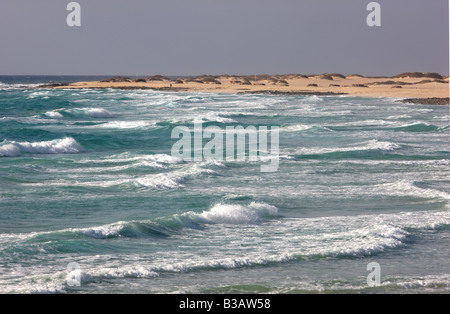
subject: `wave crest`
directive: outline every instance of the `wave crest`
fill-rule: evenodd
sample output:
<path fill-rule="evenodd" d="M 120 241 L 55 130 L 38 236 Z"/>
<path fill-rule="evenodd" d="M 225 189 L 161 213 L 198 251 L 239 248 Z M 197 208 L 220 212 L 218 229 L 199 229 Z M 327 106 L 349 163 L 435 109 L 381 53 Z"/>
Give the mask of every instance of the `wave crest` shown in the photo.
<path fill-rule="evenodd" d="M 185 228 L 197 229 L 206 224 L 226 224 L 230 225 L 253 224 L 257 224 L 278 216 L 278 209 L 274 206 L 261 202 L 252 202 L 248 205 L 226 204 L 217 204 L 208 210 L 199 213 L 193 212 L 188 212 L 181 214 L 152 220 L 142 221 L 123 221 L 101 226 L 86 228 L 70 229 L 71 232 L 79 233 L 91 238 L 104 239 L 122 237 L 161 236 L 168 236 Z"/>
<path fill-rule="evenodd" d="M 400 144 L 390 142 L 380 141 L 374 139 L 363 143 L 357 144 L 354 146 L 342 147 L 320 148 L 300 148 L 296 150 L 295 154 L 302 155 L 330 154 L 333 153 L 355 152 L 362 151 L 382 151 L 386 152 L 389 151 L 393 151 L 401 148 Z"/>
<path fill-rule="evenodd" d="M 112 118 L 115 116 L 111 112 L 103 108 L 79 108 L 67 109 L 64 108 L 46 112 L 43 116 L 53 119 L 58 119 L 60 120 L 65 118 L 66 116 L 75 118 L 78 117 L 104 118 Z"/>
<path fill-rule="evenodd" d="M 265 203 L 251 202 L 248 206 L 232 204 L 217 204 L 207 211 L 205 211 L 200 214 L 188 214 L 197 220 L 208 223 L 237 224 L 252 224 L 260 222 L 267 218 L 273 217 L 278 215 L 278 209 L 274 206 Z"/>
<path fill-rule="evenodd" d="M 48 141 L 34 142 L 18 142 L 12 141 L 7 143 L 6 145 L 0 146 L 0 157 L 13 157 L 18 156 L 22 153 L 43 154 L 55 154 L 74 153 L 78 153 L 84 151 L 83 147 L 74 139 L 68 136 L 67 138 Z"/>

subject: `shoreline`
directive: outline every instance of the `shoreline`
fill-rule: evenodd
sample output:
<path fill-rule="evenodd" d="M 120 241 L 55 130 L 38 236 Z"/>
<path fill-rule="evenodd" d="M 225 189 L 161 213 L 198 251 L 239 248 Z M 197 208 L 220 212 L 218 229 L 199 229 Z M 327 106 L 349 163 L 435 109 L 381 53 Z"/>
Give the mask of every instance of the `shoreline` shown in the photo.
<path fill-rule="evenodd" d="M 430 105 L 436 105 L 443 106 L 448 105 L 450 104 L 450 100 L 447 96 L 447 98 L 439 98 L 436 97 L 432 98 L 410 98 L 402 99 L 401 102 L 411 104 Z"/>
<path fill-rule="evenodd" d="M 233 75 L 224 75 L 216 76 L 206 75 L 173 79 L 158 75 L 134 79 L 126 77 L 114 77 L 100 81 L 47 84 L 38 86 L 35 88 L 69 89 L 103 89 L 144 90 L 183 92 L 200 92 L 249 94 L 288 95 L 296 96 L 301 95 L 336 96 L 342 95 L 368 97 L 400 98 L 406 103 L 436 105 L 449 105 L 449 77 L 444 77 L 436 73 L 423 73 L 415 72 L 401 74 L 391 77 L 365 77 L 357 74 L 345 76 L 340 74 L 305 75 L 299 74 L 277 75 L 249 75 L 245 76 Z"/>

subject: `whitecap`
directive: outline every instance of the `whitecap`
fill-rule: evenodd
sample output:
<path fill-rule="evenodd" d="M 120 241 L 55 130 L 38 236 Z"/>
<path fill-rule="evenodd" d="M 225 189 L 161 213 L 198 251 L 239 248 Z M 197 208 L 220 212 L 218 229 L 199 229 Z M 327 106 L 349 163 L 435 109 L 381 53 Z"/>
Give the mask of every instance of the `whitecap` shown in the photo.
<path fill-rule="evenodd" d="M 297 124 L 295 125 L 285 126 L 281 128 L 281 131 L 290 132 L 304 131 L 312 128 L 314 126 L 312 125 Z"/>
<path fill-rule="evenodd" d="M 160 165 L 169 164 L 179 164 L 184 162 L 181 158 L 176 157 L 166 154 L 134 154 L 126 152 L 121 154 L 109 156 L 105 158 L 101 159 L 84 159 L 75 162 L 83 164 L 88 163 L 114 163 L 135 162 L 148 162 L 151 164 L 155 163 Z"/>
<path fill-rule="evenodd" d="M 50 118 L 55 119 L 61 120 L 64 119 L 64 116 L 60 113 L 56 111 L 48 111 L 50 112 L 46 112 L 45 115 L 46 116 Z"/>
<path fill-rule="evenodd" d="M 278 209 L 274 206 L 265 203 L 253 202 L 248 205 L 226 204 L 216 204 L 210 209 L 199 214 L 191 213 L 188 214 L 194 219 L 202 222 L 211 223 L 240 224 L 248 224 L 257 223 L 264 220 L 264 218 L 278 215 Z"/>
<path fill-rule="evenodd" d="M 356 144 L 355 146 L 339 147 L 333 147 L 311 148 L 299 148 L 295 150 L 295 154 L 303 155 L 318 154 L 323 154 L 341 152 L 364 151 L 370 150 L 391 151 L 396 150 L 401 148 L 400 144 L 389 142 L 383 141 L 379 141 L 375 139 L 362 143 Z"/>
<path fill-rule="evenodd" d="M 92 107 L 88 108 L 82 108 L 64 109 L 56 110 L 58 111 L 65 112 L 68 114 L 75 116 L 80 116 L 80 117 L 84 116 L 88 116 L 94 118 L 113 118 L 114 116 L 111 112 L 103 108 L 99 108 Z"/>
<path fill-rule="evenodd" d="M 20 148 L 13 144 L 5 144 L 7 145 L 0 146 L 0 157 L 12 157 L 19 156 L 20 154 Z"/>
<path fill-rule="evenodd" d="M 88 108 L 87 111 L 88 115 L 94 118 L 112 118 L 113 116 L 114 115 L 107 110 L 102 108 Z"/>
<path fill-rule="evenodd" d="M 418 183 L 412 180 L 401 180 L 389 183 L 385 183 L 377 186 L 381 189 L 386 193 L 393 195 L 417 196 L 420 197 L 433 198 L 440 197 L 438 198 L 450 199 L 450 193 L 427 187 L 420 187 Z"/>
<path fill-rule="evenodd" d="M 112 121 L 102 124 L 94 126 L 89 127 L 92 128 L 101 128 L 122 129 L 127 129 L 142 128 L 146 127 L 153 126 L 156 124 L 148 121 L 144 121 L 140 120 L 141 121 Z"/>
<path fill-rule="evenodd" d="M 78 153 L 84 150 L 80 144 L 73 138 L 67 137 L 67 138 L 48 141 L 36 142 L 14 142 L 16 141 L 7 142 L 7 144 L 0 147 L 0 157 L 11 157 L 18 156 L 22 152 L 37 154 L 53 154 L 74 153 Z"/>

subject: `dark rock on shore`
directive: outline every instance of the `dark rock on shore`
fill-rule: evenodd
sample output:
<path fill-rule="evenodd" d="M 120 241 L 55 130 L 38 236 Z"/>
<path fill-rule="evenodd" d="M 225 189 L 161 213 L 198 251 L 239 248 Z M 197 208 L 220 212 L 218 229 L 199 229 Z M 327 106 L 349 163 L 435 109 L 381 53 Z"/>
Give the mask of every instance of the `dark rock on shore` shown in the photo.
<path fill-rule="evenodd" d="M 175 87 L 155 87 L 137 86 L 122 86 L 118 87 L 114 87 L 115 89 L 126 90 L 145 90 L 164 91 L 188 91 L 188 89 L 187 88 Z"/>
<path fill-rule="evenodd" d="M 53 83 L 49 84 L 40 85 L 36 88 L 51 88 L 56 87 L 67 86 L 70 84 L 66 83 Z"/>
<path fill-rule="evenodd" d="M 147 82 L 158 81 L 169 81 L 170 79 L 161 75 L 155 75 L 151 76 L 148 76 L 144 78 Z"/>
<path fill-rule="evenodd" d="M 116 77 L 112 77 L 101 81 L 102 82 L 132 82 L 132 80 L 130 78 L 126 77 L 118 76 L 114 76 Z"/>
<path fill-rule="evenodd" d="M 449 102 L 449 98 L 411 98 L 409 99 L 405 99 L 401 100 L 401 102 L 406 103 L 418 104 L 427 105 L 449 105 L 450 101 Z"/>
<path fill-rule="evenodd" d="M 193 77 L 188 77 L 183 79 L 185 83 L 199 83 L 201 84 L 205 83 L 203 81 Z"/>
<path fill-rule="evenodd" d="M 291 96 L 334 96 L 347 95 L 347 93 L 322 92 L 304 91 L 285 91 L 265 90 L 262 90 L 258 91 L 253 91 L 241 92 L 240 94 L 244 93 L 249 94 L 259 94 L 270 95 Z"/>

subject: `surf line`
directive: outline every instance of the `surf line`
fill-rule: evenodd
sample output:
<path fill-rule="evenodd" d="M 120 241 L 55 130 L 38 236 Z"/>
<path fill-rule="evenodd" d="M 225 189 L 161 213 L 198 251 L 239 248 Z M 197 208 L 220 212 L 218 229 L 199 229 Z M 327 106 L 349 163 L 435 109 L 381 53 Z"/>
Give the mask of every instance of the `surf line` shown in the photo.
<path fill-rule="evenodd" d="M 171 139 L 180 139 L 173 144 L 171 151 L 172 157 L 178 158 L 187 161 L 247 161 L 251 162 L 264 161 L 270 161 L 266 164 L 261 164 L 260 172 L 274 172 L 278 170 L 279 162 L 279 126 L 270 126 L 269 130 L 267 126 L 248 126 L 245 128 L 242 126 L 228 126 L 224 129 L 217 126 L 209 126 L 204 129 L 201 122 L 194 123 L 193 132 L 188 126 L 178 126 L 173 129 L 171 135 Z M 204 140 L 208 140 L 204 145 Z"/>

